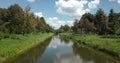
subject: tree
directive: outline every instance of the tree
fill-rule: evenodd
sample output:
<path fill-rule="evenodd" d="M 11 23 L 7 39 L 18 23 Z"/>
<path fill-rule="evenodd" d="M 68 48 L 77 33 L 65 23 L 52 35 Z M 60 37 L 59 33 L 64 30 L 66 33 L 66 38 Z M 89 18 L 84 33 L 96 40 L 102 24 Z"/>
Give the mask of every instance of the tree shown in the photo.
<path fill-rule="evenodd" d="M 0 32 L 4 33 L 8 33 L 23 34 L 24 35 L 26 33 L 37 32 L 35 31 L 42 32 L 40 31 L 45 32 L 51 32 L 53 30 L 52 27 L 47 24 L 46 23 L 44 17 L 39 18 L 34 15 L 35 14 L 30 11 L 30 7 L 28 6 L 26 7 L 24 11 L 23 10 L 18 4 L 13 4 L 15 5 L 12 5 L 6 9 L 2 8 L 0 8 Z"/>
<path fill-rule="evenodd" d="M 79 22 L 79 28 L 80 28 L 82 33 L 93 33 L 95 30 L 96 29 L 94 25 L 94 16 L 93 15 L 89 13 L 85 13 L 81 18 L 81 20 Z"/>
<path fill-rule="evenodd" d="M 43 32 L 48 32 L 52 31 L 52 27 L 47 24 L 46 23 L 44 17 L 39 18 L 38 16 L 37 18 L 37 23 L 36 28 L 38 32 L 42 31 Z"/>
<path fill-rule="evenodd" d="M 108 21 L 109 23 L 108 24 L 109 28 L 109 32 L 107 33 L 111 34 L 115 34 L 115 24 L 116 18 L 115 13 L 113 9 L 111 9 L 108 17 Z"/>
<path fill-rule="evenodd" d="M 96 13 L 95 18 L 95 22 L 94 23 L 97 29 L 96 32 L 101 35 L 107 34 L 108 25 L 107 18 L 103 10 L 101 9 L 99 9 Z"/>
<path fill-rule="evenodd" d="M 78 33 L 79 28 L 77 27 L 79 27 L 78 23 L 79 25 L 78 21 L 79 22 L 76 18 L 75 21 L 72 27 L 71 27 L 74 33 Z"/>
<path fill-rule="evenodd" d="M 23 31 L 24 17 L 24 12 L 21 7 L 17 4 L 14 5 L 11 5 L 8 9 L 8 14 L 7 19 L 8 17 L 8 22 L 10 22 L 7 26 L 8 30 L 9 28 L 10 33 L 18 33 L 16 34 L 24 32 Z"/>
<path fill-rule="evenodd" d="M 8 25 L 9 23 L 7 17 L 8 13 L 7 15 L 7 9 L 0 8 L 0 32 L 5 32 L 6 33 L 10 31 L 6 28 L 7 23 Z"/>
<path fill-rule="evenodd" d="M 115 13 L 115 18 L 116 16 L 115 21 L 116 19 L 115 24 L 115 33 L 116 35 L 120 35 L 120 13 Z"/>
<path fill-rule="evenodd" d="M 63 26 L 62 24 L 61 26 L 58 30 L 60 31 L 58 32 L 71 32 L 71 27 L 67 26 L 69 25 L 65 25 Z"/>
<path fill-rule="evenodd" d="M 68 25 L 64 25 L 64 32 L 70 32 L 71 30 L 71 29 Z"/>
<path fill-rule="evenodd" d="M 62 24 L 61 27 L 57 30 L 61 33 L 62 32 L 64 32 L 64 26 Z"/>
<path fill-rule="evenodd" d="M 51 26 L 47 24 L 46 25 L 46 29 L 45 27 L 46 31 L 47 32 L 53 32 L 53 30 Z"/>

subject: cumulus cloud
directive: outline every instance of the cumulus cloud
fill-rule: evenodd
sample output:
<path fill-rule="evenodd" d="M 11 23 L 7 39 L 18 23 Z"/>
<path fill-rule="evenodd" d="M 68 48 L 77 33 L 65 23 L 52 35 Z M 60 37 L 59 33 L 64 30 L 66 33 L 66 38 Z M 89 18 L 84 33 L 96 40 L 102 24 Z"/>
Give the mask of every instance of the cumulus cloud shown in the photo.
<path fill-rule="evenodd" d="M 120 4 L 120 0 L 108 0 L 111 2 L 116 2 Z"/>
<path fill-rule="evenodd" d="M 116 1 L 119 3 L 120 3 L 120 0 Z"/>
<path fill-rule="evenodd" d="M 55 6 L 57 7 L 57 11 L 59 14 L 68 15 L 68 16 L 78 18 L 76 17 L 80 18 L 84 13 L 89 12 L 91 11 L 89 10 L 96 8 L 98 5 L 100 1 L 101 0 L 95 0 L 88 2 L 90 1 L 84 0 L 57 0 L 59 1 L 55 1 Z M 86 5 L 87 5 L 89 6 L 85 8 Z"/>
<path fill-rule="evenodd" d="M 94 9 L 99 5 L 100 1 L 101 0 L 95 0 L 88 3 L 89 10 L 90 9 Z"/>
<path fill-rule="evenodd" d="M 57 9 L 57 11 L 58 13 L 67 15 L 71 17 L 79 17 L 85 13 L 85 12 L 90 11 L 88 9 L 84 9 L 84 5 L 88 3 L 88 1 L 84 0 L 78 1 L 80 0 L 59 0 L 55 2 Z"/>
<path fill-rule="evenodd" d="M 51 17 L 47 19 L 46 22 L 47 23 L 53 27 L 54 29 L 58 29 L 61 25 L 65 25 L 66 24 L 70 26 L 74 25 L 73 24 L 73 21 L 68 20 L 68 21 L 59 20 L 57 17 Z"/>
<path fill-rule="evenodd" d="M 30 2 L 35 2 L 35 0 L 26 0 Z"/>
<path fill-rule="evenodd" d="M 42 12 L 38 12 L 34 14 L 38 17 L 43 17 L 43 16 Z"/>

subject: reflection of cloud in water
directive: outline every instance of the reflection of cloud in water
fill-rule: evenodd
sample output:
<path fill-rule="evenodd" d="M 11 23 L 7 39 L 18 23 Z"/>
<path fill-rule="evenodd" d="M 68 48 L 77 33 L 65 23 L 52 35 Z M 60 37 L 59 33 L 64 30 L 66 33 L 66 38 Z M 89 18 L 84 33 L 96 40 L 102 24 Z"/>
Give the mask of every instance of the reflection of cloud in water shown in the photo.
<path fill-rule="evenodd" d="M 56 54 L 56 58 L 54 63 L 95 63 L 92 61 L 88 61 L 90 62 L 85 61 L 78 56 L 79 55 L 74 55 L 73 52 L 60 52 Z"/>
<path fill-rule="evenodd" d="M 51 42 L 48 47 L 51 48 L 55 48 L 55 49 L 59 46 L 65 45 L 68 46 L 72 46 L 73 44 L 71 40 L 67 45 L 65 42 L 61 42 L 61 39 L 60 41 L 59 36 L 56 36 L 52 38 Z"/>

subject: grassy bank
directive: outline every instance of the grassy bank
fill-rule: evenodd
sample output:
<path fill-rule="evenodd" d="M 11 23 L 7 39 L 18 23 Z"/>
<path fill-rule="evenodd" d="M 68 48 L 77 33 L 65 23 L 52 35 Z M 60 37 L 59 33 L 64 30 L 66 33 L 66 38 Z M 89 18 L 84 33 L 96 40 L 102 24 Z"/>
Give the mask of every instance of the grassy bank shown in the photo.
<path fill-rule="evenodd" d="M 120 58 L 120 38 L 112 38 L 114 37 L 110 38 L 106 38 L 102 36 L 98 35 L 86 35 L 78 34 L 80 35 L 76 34 L 77 35 L 73 34 L 62 33 L 61 35 L 65 38 L 69 38 L 75 40 L 73 41 L 78 42 L 84 44 L 85 44 L 94 48 L 105 52 L 112 55 Z"/>
<path fill-rule="evenodd" d="M 45 40 L 53 35 L 53 33 L 35 33 L 37 34 L 33 33 L 35 34 L 27 34 L 23 36 L 24 35 L 20 35 L 12 34 L 10 38 L 2 39 L 0 41 L 0 62 L 4 61 L 6 58 L 12 57 L 27 50 L 28 49 L 37 45 Z"/>

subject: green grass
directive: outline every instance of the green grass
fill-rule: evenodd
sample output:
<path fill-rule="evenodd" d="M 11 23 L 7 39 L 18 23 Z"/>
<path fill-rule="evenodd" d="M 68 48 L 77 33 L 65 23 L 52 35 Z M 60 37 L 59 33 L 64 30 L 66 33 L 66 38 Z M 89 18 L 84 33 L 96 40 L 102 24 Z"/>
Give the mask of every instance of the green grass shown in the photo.
<path fill-rule="evenodd" d="M 77 34 L 79 35 L 72 34 L 62 33 L 61 35 L 67 38 L 73 39 L 75 42 L 84 42 L 88 45 L 94 47 L 92 46 L 97 46 L 98 48 L 102 48 L 107 50 L 117 52 L 119 55 L 120 58 L 120 38 L 101 38 L 104 36 L 98 35 L 91 35 Z"/>
<path fill-rule="evenodd" d="M 27 50 L 30 49 L 30 48 L 35 46 L 42 42 L 53 35 L 53 33 L 39 33 L 35 34 L 36 33 L 32 34 L 27 34 L 23 36 L 23 35 L 12 34 L 10 38 L 2 39 L 0 41 L 0 62 L 1 62 L 7 58 L 9 58 L 14 56 Z"/>

